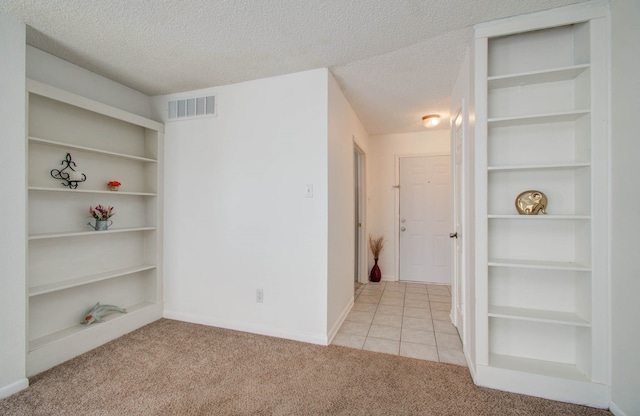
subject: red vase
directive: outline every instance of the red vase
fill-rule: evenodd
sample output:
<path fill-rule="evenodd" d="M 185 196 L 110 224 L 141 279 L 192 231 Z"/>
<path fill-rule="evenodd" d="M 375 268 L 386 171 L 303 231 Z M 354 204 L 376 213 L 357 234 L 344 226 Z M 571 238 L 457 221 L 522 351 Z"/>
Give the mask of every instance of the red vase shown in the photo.
<path fill-rule="evenodd" d="M 380 282 L 381 278 L 381 271 L 377 263 L 378 263 L 378 259 L 376 257 L 374 260 L 375 263 L 371 270 L 369 278 L 370 281 L 375 282 Z"/>

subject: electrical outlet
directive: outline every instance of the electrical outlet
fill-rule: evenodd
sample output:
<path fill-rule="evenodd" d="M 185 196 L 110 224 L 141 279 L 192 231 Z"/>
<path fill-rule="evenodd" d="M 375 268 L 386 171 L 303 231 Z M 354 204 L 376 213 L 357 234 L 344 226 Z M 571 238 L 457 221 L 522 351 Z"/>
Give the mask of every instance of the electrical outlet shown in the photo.
<path fill-rule="evenodd" d="M 259 303 L 263 303 L 263 289 L 256 289 L 256 302 Z"/>

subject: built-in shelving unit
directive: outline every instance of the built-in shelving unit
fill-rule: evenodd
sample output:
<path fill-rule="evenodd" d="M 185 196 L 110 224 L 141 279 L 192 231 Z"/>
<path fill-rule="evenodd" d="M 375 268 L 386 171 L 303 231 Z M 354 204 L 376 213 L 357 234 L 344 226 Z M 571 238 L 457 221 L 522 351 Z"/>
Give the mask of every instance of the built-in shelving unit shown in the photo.
<path fill-rule="evenodd" d="M 161 317 L 162 313 L 162 278 L 161 269 L 162 247 L 162 163 L 164 126 L 160 123 L 66 92 L 36 81 L 28 80 L 28 277 L 28 375 L 36 374 Z M 84 173 L 87 179 L 75 189 L 70 189 L 49 175 L 52 169 L 58 169 L 67 152 L 72 155 L 76 170 Z M 104 322 L 87 326 L 81 323 L 86 313 L 98 302 L 126 307 L 128 314 L 109 314 Z M 95 231 L 90 225 L 89 207 L 100 204 L 114 206 L 116 215 L 111 218 L 113 224 L 107 231 Z M 118 191 L 110 191 L 106 183 L 112 180 L 120 181 L 122 185 Z"/>
<path fill-rule="evenodd" d="M 606 285 L 607 280 L 606 255 L 607 136 L 604 118 L 607 113 L 606 75 L 606 7 L 589 5 L 574 15 L 568 12 L 552 17 L 557 25 L 550 26 L 548 13 L 524 17 L 521 27 L 513 20 L 476 27 L 476 150 L 481 157 L 476 159 L 476 199 L 477 203 L 476 244 L 478 307 L 478 335 L 476 381 L 482 385 L 563 400 L 595 404 L 606 403 L 607 355 Z M 514 205 L 516 196 L 527 190 L 541 190 L 548 198 L 547 215 L 518 215 Z"/>

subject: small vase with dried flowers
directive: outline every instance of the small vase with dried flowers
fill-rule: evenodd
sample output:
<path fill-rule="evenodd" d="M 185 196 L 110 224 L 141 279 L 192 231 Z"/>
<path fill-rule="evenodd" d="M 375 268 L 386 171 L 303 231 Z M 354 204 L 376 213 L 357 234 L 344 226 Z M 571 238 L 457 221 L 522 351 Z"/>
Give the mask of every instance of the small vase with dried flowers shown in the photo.
<path fill-rule="evenodd" d="M 108 184 L 109 190 L 114 191 L 118 191 L 118 190 L 121 185 L 122 184 L 118 181 L 109 181 Z"/>
<path fill-rule="evenodd" d="M 86 224 L 90 226 L 97 231 L 108 230 L 108 227 L 112 225 L 113 221 L 108 219 L 114 215 L 115 215 L 114 208 L 115 207 L 98 205 L 95 207 L 90 207 L 89 212 L 91 216 L 95 219 L 95 224 L 88 223 Z"/>
<path fill-rule="evenodd" d="M 373 282 L 379 282 L 381 279 L 381 271 L 378 265 L 379 254 L 380 254 L 384 247 L 384 236 L 382 235 L 374 239 L 370 234 L 369 236 L 369 246 L 372 253 L 374 257 L 374 265 L 371 270 L 369 280 Z"/>

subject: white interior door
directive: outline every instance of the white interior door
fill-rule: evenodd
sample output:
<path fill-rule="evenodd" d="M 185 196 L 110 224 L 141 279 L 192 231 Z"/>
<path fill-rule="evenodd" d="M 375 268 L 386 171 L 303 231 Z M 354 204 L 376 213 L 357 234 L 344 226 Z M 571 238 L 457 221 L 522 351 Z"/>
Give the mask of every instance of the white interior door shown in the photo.
<path fill-rule="evenodd" d="M 451 185 L 450 156 L 427 156 L 423 157 L 400 157 L 400 182 L 399 251 L 400 255 L 399 268 L 400 280 L 451 284 L 451 245 L 449 239 L 451 212 Z"/>

